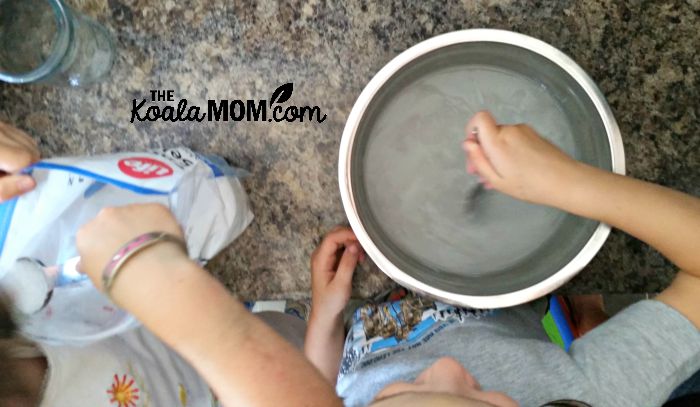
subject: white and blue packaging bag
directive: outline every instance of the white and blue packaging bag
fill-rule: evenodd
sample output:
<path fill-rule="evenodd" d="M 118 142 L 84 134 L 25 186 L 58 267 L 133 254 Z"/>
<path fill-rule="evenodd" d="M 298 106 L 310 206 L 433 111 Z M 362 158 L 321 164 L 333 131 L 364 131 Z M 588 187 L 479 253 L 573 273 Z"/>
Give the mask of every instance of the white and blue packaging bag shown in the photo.
<path fill-rule="evenodd" d="M 182 147 L 139 153 L 123 153 L 85 157 L 46 158 L 27 169 L 38 183 L 32 192 L 0 205 L 0 289 L 9 295 L 19 313 L 21 331 L 31 339 L 45 343 L 82 345 L 117 334 L 138 325 L 132 316 L 116 307 L 83 276 L 75 271 L 78 253 L 75 244 L 75 236 L 80 227 L 95 217 L 102 208 L 141 203 L 161 203 L 171 210 L 184 231 L 190 257 L 202 263 L 210 259 L 242 233 L 253 219 L 246 194 L 239 180 L 245 171 L 231 167 L 220 157 L 202 155 Z"/>

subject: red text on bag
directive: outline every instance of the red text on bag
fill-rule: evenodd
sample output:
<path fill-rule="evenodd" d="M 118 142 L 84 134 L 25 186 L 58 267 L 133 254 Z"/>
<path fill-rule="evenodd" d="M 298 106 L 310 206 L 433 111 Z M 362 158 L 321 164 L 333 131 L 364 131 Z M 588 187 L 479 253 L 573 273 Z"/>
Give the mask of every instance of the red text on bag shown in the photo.
<path fill-rule="evenodd" d="M 141 179 L 165 177 L 173 174 L 173 170 L 170 166 L 163 162 L 149 157 L 131 157 L 120 160 L 118 164 L 119 169 L 125 174 L 131 177 Z"/>

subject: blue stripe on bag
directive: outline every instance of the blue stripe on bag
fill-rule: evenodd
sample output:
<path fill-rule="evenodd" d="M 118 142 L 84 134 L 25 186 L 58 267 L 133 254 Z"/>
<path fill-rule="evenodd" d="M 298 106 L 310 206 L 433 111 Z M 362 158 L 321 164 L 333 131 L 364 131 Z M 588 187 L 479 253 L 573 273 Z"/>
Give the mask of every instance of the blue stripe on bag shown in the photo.
<path fill-rule="evenodd" d="M 13 199 L 0 204 L 0 254 L 2 254 L 7 236 L 8 231 L 11 223 L 17 200 L 17 198 Z"/>
<path fill-rule="evenodd" d="M 139 194 L 148 195 L 168 195 L 170 191 L 164 191 L 147 188 L 121 181 L 111 178 L 79 168 L 71 166 L 48 162 L 38 162 L 31 167 L 34 168 L 66 171 L 94 179 L 98 181 L 132 191 Z"/>

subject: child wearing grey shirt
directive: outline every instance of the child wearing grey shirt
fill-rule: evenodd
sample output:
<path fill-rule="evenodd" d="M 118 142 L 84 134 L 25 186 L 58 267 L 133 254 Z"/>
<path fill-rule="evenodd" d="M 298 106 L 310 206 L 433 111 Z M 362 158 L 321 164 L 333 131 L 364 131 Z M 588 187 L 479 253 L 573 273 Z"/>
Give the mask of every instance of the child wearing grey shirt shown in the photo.
<path fill-rule="evenodd" d="M 560 399 L 559 405 L 626 406 L 660 406 L 675 388 L 700 368 L 700 199 L 653 184 L 614 174 L 576 161 L 524 125 L 498 125 L 488 112 L 480 112 L 471 119 L 463 147 L 467 156 L 467 171 L 478 175 L 485 186 L 528 202 L 546 205 L 612 225 L 652 245 L 682 269 L 670 287 L 654 299 L 636 303 L 573 342 L 567 352 L 550 342 L 541 324 L 542 310 L 531 304 L 496 310 L 472 310 L 416 298 L 362 307 L 354 313 L 350 330 L 345 337 L 341 314 L 350 294 L 353 269 L 363 253 L 352 229 L 337 229 L 328 234 L 312 257 L 313 306 L 305 343 L 305 354 L 335 387 L 346 406 L 499 406 L 541 406 Z"/>

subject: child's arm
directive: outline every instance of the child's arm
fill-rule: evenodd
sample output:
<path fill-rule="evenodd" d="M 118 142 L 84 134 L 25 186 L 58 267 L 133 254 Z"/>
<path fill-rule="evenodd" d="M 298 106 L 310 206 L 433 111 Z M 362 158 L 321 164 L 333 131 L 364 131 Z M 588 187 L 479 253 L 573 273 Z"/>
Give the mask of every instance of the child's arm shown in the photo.
<path fill-rule="evenodd" d="M 700 199 L 662 186 L 611 173 L 589 166 L 584 166 L 572 177 L 572 184 L 567 193 L 559 197 L 558 207 L 578 215 L 600 220 L 624 231 L 654 247 L 679 267 L 680 271 L 670 286 L 659 295 L 657 299 L 675 308 L 700 328 Z"/>
<path fill-rule="evenodd" d="M 343 350 L 345 335 L 343 320 L 343 311 L 349 300 L 352 288 L 352 278 L 354 270 L 361 255 L 361 248 L 350 228 L 336 228 L 327 235 L 314 253 L 311 260 L 312 282 L 312 308 L 305 340 L 304 351 L 308 359 L 320 370 L 323 375 L 331 384 L 335 385 L 339 370 Z"/>
<path fill-rule="evenodd" d="M 477 173 L 495 189 L 520 199 L 554 207 L 582 216 L 598 220 L 620 229 L 646 242 L 661 252 L 682 270 L 671 285 L 657 299 L 677 309 L 700 328 L 700 199 L 665 187 L 608 172 L 576 161 L 539 136 L 528 126 L 498 126 L 490 114 L 481 111 L 467 125 L 468 134 L 477 127 L 478 139 L 470 136 L 464 144 L 469 159 L 468 172 Z"/>
<path fill-rule="evenodd" d="M 190 362 L 210 385 L 225 406 L 341 406 L 340 402 L 331 386 L 301 354 L 264 323 L 250 313 L 213 277 L 193 262 L 173 243 L 159 243 L 137 254 L 123 266 L 113 284 L 111 295 L 116 304 L 134 314 L 142 323 Z M 152 231 L 161 231 L 181 236 L 180 228 L 165 207 L 158 205 L 133 205 L 105 210 L 78 232 L 77 243 L 81 256 L 80 269 L 88 274 L 97 288 L 101 287 L 101 270 L 120 246 L 139 235 Z"/>

